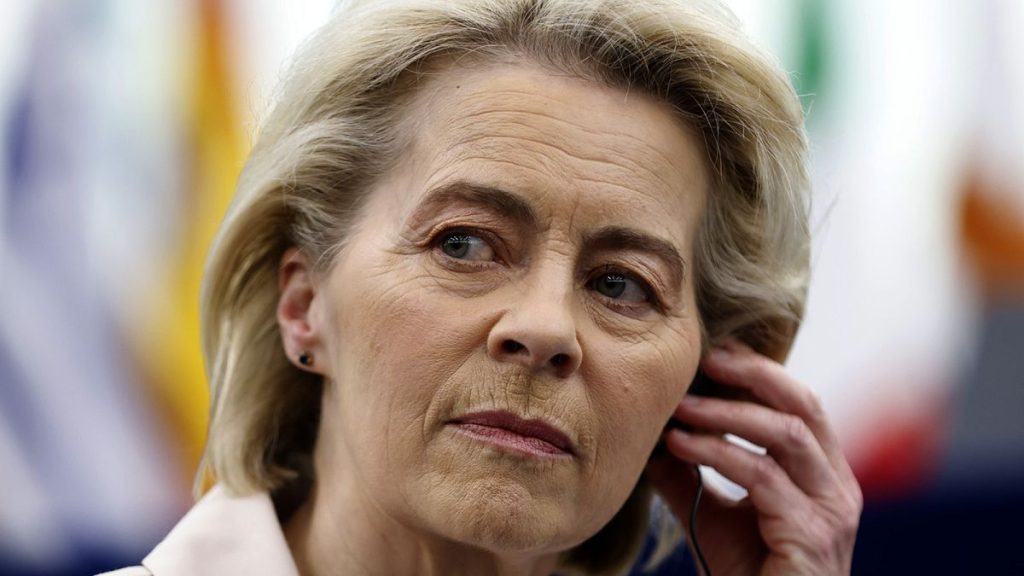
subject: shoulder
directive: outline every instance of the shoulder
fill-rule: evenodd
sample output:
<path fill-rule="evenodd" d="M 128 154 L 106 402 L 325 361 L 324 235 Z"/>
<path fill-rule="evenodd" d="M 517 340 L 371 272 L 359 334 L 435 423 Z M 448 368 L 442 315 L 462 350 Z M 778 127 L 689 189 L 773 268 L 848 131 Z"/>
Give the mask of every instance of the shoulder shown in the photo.
<path fill-rule="evenodd" d="M 134 567 L 112 573 L 119 576 L 210 576 L 228 574 L 272 574 L 284 576 L 299 576 L 269 494 L 234 495 L 218 484 L 200 500 L 142 562 L 143 568 Z"/>

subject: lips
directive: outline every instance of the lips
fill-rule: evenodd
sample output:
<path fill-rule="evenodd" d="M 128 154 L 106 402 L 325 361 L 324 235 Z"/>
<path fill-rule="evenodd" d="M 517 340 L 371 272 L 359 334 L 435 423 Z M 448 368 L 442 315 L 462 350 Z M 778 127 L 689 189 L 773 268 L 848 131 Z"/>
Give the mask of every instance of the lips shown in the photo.
<path fill-rule="evenodd" d="M 524 419 L 506 411 L 486 411 L 467 414 L 451 421 L 451 424 L 466 434 L 489 443 L 505 448 L 540 456 L 547 455 L 573 455 L 574 447 L 568 436 L 556 427 L 542 420 L 536 419 Z"/>

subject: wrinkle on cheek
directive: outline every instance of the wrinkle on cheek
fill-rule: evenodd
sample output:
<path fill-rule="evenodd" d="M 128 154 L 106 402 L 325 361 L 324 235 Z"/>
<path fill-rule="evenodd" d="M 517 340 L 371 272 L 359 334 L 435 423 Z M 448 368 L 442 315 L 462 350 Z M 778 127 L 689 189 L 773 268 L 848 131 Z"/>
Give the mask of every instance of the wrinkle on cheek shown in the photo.
<path fill-rule="evenodd" d="M 582 402 L 585 413 L 591 415 L 591 418 L 586 429 L 585 435 L 581 435 L 579 439 L 582 448 L 590 450 L 589 473 L 594 474 L 601 470 L 600 464 L 603 453 L 600 446 L 599 435 L 594 433 L 604 424 L 598 418 L 601 412 L 597 411 L 597 408 L 588 390 L 582 396 Z"/>
<path fill-rule="evenodd" d="M 621 317 L 606 309 L 604 305 L 590 297 L 587 308 L 594 322 L 600 329 L 613 337 L 617 342 L 620 349 L 624 347 L 629 348 L 649 345 L 652 338 L 652 332 L 650 327 L 646 325 L 638 325 L 638 321 Z"/>
<path fill-rule="evenodd" d="M 399 282 L 386 284 L 378 287 L 379 291 L 372 295 L 372 300 L 364 304 L 366 311 L 385 314 L 393 306 L 402 304 L 403 300 L 409 300 L 413 291 L 420 282 L 413 278 L 409 278 Z"/>
<path fill-rule="evenodd" d="M 621 436 L 635 450 L 645 449 L 654 444 L 660 431 L 662 417 L 667 420 L 687 384 L 685 371 L 696 366 L 698 359 L 685 340 L 653 341 L 638 341 L 634 345 L 617 346 L 615 352 L 600 353 L 601 357 L 610 359 L 600 366 L 601 374 L 588 375 L 589 381 L 600 382 L 603 388 L 592 392 L 588 397 L 599 404 L 593 408 L 596 414 L 604 414 L 607 420 L 603 424 L 607 430 L 621 429 L 624 422 L 633 424 L 632 436 L 624 431 Z M 647 429 L 642 435 L 636 432 Z"/>

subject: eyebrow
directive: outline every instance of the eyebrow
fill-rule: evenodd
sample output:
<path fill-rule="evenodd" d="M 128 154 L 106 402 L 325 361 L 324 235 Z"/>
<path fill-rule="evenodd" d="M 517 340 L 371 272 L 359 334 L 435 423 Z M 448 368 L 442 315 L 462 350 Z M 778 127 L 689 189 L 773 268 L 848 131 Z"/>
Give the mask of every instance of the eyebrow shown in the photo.
<path fill-rule="evenodd" d="M 529 228 L 538 229 L 539 218 L 528 201 L 516 194 L 502 189 L 461 180 L 437 186 L 429 192 L 410 217 L 413 221 L 421 219 L 423 214 L 453 203 L 460 202 L 480 205 Z M 662 260 L 667 266 L 674 286 L 682 286 L 687 267 L 686 262 L 671 242 L 635 228 L 616 226 L 607 226 L 587 235 L 584 239 L 584 246 L 589 249 L 618 250 L 630 250 L 652 254 Z"/>
<path fill-rule="evenodd" d="M 685 278 L 686 262 L 672 243 L 656 236 L 631 228 L 613 226 L 602 228 L 593 233 L 586 236 L 583 243 L 589 249 L 620 250 L 630 250 L 649 253 L 664 261 L 668 268 L 674 286 L 680 286 Z"/>
<path fill-rule="evenodd" d="M 539 220 L 536 213 L 527 201 L 518 195 L 501 189 L 469 182 L 462 180 L 458 180 L 430 190 L 411 216 L 412 221 L 421 219 L 422 215 L 451 204 L 460 202 L 479 205 L 514 221 L 522 226 L 537 229 Z"/>

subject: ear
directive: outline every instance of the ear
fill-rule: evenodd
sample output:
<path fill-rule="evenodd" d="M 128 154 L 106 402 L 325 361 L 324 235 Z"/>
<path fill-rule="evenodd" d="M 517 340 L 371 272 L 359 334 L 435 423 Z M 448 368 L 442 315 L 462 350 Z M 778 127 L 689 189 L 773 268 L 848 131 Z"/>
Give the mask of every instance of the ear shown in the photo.
<path fill-rule="evenodd" d="M 277 318 L 284 351 L 292 364 L 303 370 L 328 376 L 327 349 L 323 338 L 325 327 L 319 298 L 320 289 L 312 264 L 307 256 L 297 248 L 289 248 L 283 255 L 279 270 L 279 298 L 277 308 Z M 304 354 L 308 356 L 308 362 L 304 364 L 299 360 Z"/>

